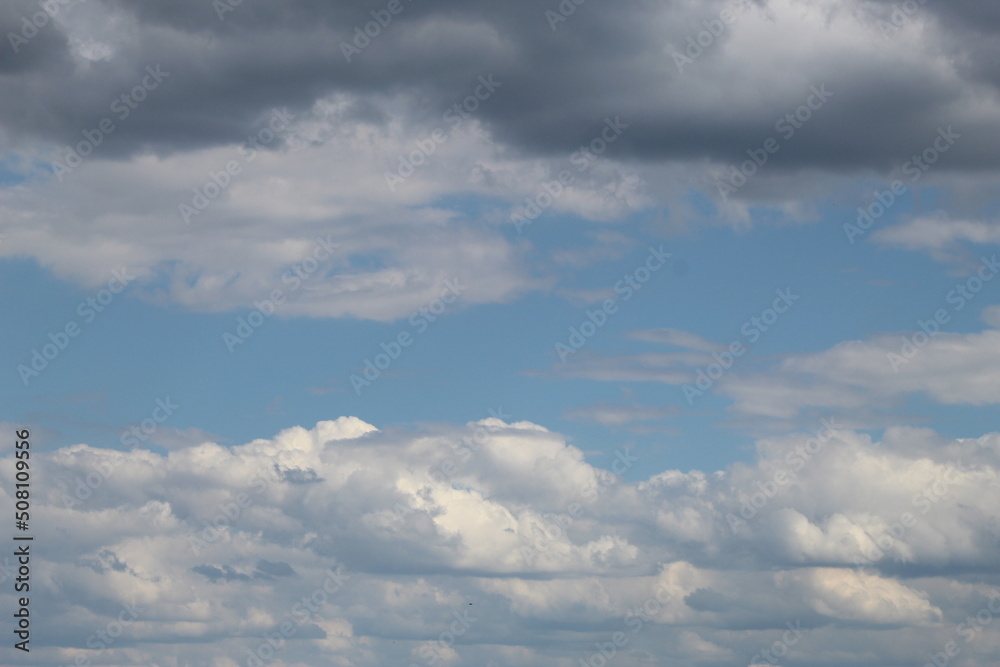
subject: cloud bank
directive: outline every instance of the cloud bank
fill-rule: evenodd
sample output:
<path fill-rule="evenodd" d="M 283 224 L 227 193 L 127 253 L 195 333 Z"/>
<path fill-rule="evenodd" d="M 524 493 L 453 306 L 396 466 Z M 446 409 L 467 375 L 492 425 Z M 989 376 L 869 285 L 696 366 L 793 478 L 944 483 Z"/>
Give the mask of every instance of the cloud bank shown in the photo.
<path fill-rule="evenodd" d="M 827 419 L 815 432 L 758 440 L 756 461 L 719 471 L 667 470 L 640 481 L 626 481 L 638 455 L 621 449 L 609 470 L 598 469 L 560 435 L 535 424 L 491 418 L 463 426 L 429 425 L 417 431 L 380 430 L 356 418 L 344 417 L 226 449 L 210 441 L 160 454 L 145 450 L 116 451 L 81 444 L 40 455 L 37 474 L 58 482 L 37 502 L 37 545 L 73 543 L 75 553 L 39 549 L 32 595 L 49 611 L 39 624 L 32 665 L 82 664 L 243 665 L 272 646 L 274 665 L 300 665 L 316 659 L 343 665 L 418 664 L 573 665 L 614 648 L 616 665 L 645 665 L 655 656 L 679 665 L 768 664 L 764 650 L 779 664 L 919 664 L 954 640 L 962 649 L 952 664 L 987 664 L 996 653 L 995 634 L 958 627 L 983 609 L 1000 611 L 1000 587 L 991 572 L 1000 535 L 993 514 L 999 502 L 1000 434 L 950 441 L 927 429 L 893 428 L 878 442 Z"/>

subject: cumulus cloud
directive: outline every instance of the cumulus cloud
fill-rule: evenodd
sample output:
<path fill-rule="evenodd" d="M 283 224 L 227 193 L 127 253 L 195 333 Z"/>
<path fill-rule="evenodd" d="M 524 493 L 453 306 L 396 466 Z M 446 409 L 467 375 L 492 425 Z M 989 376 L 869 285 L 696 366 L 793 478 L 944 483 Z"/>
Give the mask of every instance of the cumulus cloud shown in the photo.
<path fill-rule="evenodd" d="M 587 305 L 613 296 L 598 273 L 656 235 L 696 231 L 702 225 L 829 221 L 878 181 L 912 173 L 914 161 L 936 150 L 919 183 L 948 213 L 922 213 L 914 178 L 911 213 L 897 210 L 865 239 L 951 262 L 957 283 L 910 331 L 849 334 L 857 339 L 763 358 L 713 375 L 710 391 L 729 401 L 734 419 L 806 429 L 757 439 L 751 459 L 719 470 L 654 469 L 630 443 L 601 443 L 611 463 L 601 470 L 567 437 L 536 423 L 501 420 L 380 428 L 352 416 L 293 427 L 232 447 L 194 425 L 168 425 L 126 452 L 115 439 L 34 452 L 32 596 L 35 651 L 3 664 L 296 665 L 453 665 L 594 667 L 613 650 L 615 665 L 916 664 L 962 640 L 955 665 L 997 664 L 1000 581 L 997 577 L 1000 434 L 962 439 L 899 423 L 877 435 L 864 431 L 913 401 L 964 407 L 1000 404 L 1000 309 L 977 296 L 1000 270 L 990 247 L 1000 242 L 993 209 L 1000 156 L 1000 8 L 980 0 L 681 0 L 669 3 L 445 0 L 358 3 L 339 0 L 93 0 L 82 2 L 11 0 L 0 7 L 0 257 L 32 260 L 59 279 L 93 291 L 118 281 L 131 297 L 183 312 L 215 313 L 272 306 L 277 316 L 396 321 L 453 293 L 450 311 L 552 294 Z M 562 378 L 666 384 L 677 400 L 631 395 L 616 403 L 589 392 L 562 416 L 630 435 L 668 434 L 668 419 L 694 424 L 701 415 L 672 406 L 731 347 L 705 337 L 714 317 L 678 330 L 674 311 L 649 308 L 612 357 L 588 347 L 547 372 Z M 982 310 L 983 330 L 948 329 L 947 320 L 973 303 Z M 727 196 L 719 184 L 761 153 L 752 180 Z M 307 391 L 354 401 L 319 376 Z M 0 498 L 13 503 L 13 466 L 4 463 Z M 265 407 L 269 419 L 293 409 L 293 392 Z M 113 400 L 95 393 L 82 399 L 105 411 Z M 10 556 L 0 564 L 0 582 L 14 576 Z M 945 132 L 949 149 L 928 148 Z"/>
<path fill-rule="evenodd" d="M 35 257 L 59 276 L 95 288 L 109 281 L 114 270 L 126 269 L 133 281 L 129 287 L 149 299 L 204 311 L 244 309 L 280 290 L 284 299 L 278 315 L 348 316 L 387 320 L 403 317 L 439 297 L 446 280 L 458 280 L 467 287 L 458 297 L 461 304 L 501 301 L 543 285 L 525 261 L 524 251 L 489 227 L 451 210 L 389 201 L 383 171 L 395 157 L 410 150 L 404 136 L 378 138 L 375 128 L 344 121 L 344 104 L 323 116 L 326 131 L 336 127 L 337 135 L 310 149 L 307 137 L 298 135 L 299 149 L 266 152 L 241 144 L 158 157 L 151 155 L 83 163 L 60 183 L 21 184 L 0 191 L 0 205 L 8 211 L 4 253 Z M 359 167 L 358 143 L 374 144 L 367 172 Z M 211 176 L 230 184 L 220 191 Z M 236 165 L 239 172 L 229 176 L 225 165 Z"/>
<path fill-rule="evenodd" d="M 140 449 L 127 452 L 77 445 L 38 456 L 38 474 L 58 482 L 38 499 L 37 543 L 72 542 L 74 554 L 40 550 L 33 570 L 41 609 L 37 664 L 69 664 L 86 640 L 127 609 L 137 615 L 120 640 L 84 653 L 102 661 L 167 664 L 162 645 L 179 660 L 238 665 L 285 622 L 292 624 L 274 664 L 292 665 L 322 657 L 339 665 L 365 665 L 438 656 L 464 664 L 573 664 L 579 651 L 622 636 L 620 664 L 640 665 L 650 654 L 692 665 L 734 664 L 780 642 L 798 664 L 824 664 L 834 650 L 845 662 L 883 653 L 913 661 L 947 641 L 962 618 L 979 610 L 1000 582 L 968 578 L 991 564 L 1000 536 L 992 514 L 999 501 L 1000 436 L 991 433 L 975 440 L 948 440 L 926 429 L 892 428 L 879 443 L 829 421 L 820 432 L 760 440 L 755 462 L 712 472 L 668 470 L 636 483 L 589 464 L 582 452 L 542 426 L 489 419 L 461 426 L 427 425 L 419 431 L 382 430 L 350 416 L 226 448 L 208 441 L 158 454 Z M 970 646 L 966 659 L 988 661 L 993 649 L 985 642 Z"/>

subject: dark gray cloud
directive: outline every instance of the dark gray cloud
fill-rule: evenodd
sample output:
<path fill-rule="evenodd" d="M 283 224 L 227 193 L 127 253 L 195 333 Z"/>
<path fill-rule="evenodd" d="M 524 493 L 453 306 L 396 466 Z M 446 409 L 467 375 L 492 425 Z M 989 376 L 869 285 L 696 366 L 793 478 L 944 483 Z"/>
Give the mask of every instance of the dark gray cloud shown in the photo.
<path fill-rule="evenodd" d="M 67 41 L 64 35 L 51 25 L 51 19 L 46 17 L 38 17 L 36 21 L 32 20 L 39 11 L 38 5 L 28 0 L 13 0 L 0 6 L 0 36 L 4 36 L 0 54 L 0 84 L 5 90 L 10 83 L 9 78 L 23 75 L 28 76 L 45 68 L 54 69 L 67 63 Z M 41 28 L 36 27 L 35 22 L 43 24 Z M 33 35 L 29 40 L 25 35 Z"/>
<path fill-rule="evenodd" d="M 275 463 L 275 472 L 282 480 L 292 484 L 306 484 L 319 483 L 323 481 L 317 474 L 315 470 L 308 469 L 306 470 L 296 468 L 292 469 L 282 469 Z"/>
<path fill-rule="evenodd" d="M 686 605 L 697 611 L 721 612 L 727 610 L 731 604 L 724 595 L 715 590 L 700 588 L 691 593 L 683 599 Z"/>
<path fill-rule="evenodd" d="M 387 4 L 301 1 L 271 4 L 246 0 L 219 18 L 208 2 L 93 2 L 67 8 L 74 22 L 51 22 L 19 53 L 3 52 L 0 116 L 9 144 L 26 135 L 66 143 L 109 114 L 110 102 L 142 80 L 146 66 L 160 64 L 171 76 L 107 138 L 106 155 L 149 149 L 163 152 L 242 140 L 260 127 L 274 106 L 305 114 L 317 99 L 338 92 L 355 99 L 359 116 L 380 121 L 401 115 L 414 124 L 440 121 L 441 112 L 471 92 L 478 76 L 492 72 L 503 88 L 476 113 L 497 140 L 517 153 L 563 156 L 597 136 L 606 116 L 620 115 L 631 127 L 614 147 L 616 157 L 656 161 L 711 159 L 730 163 L 774 135 L 776 121 L 806 101 L 811 85 L 826 85 L 835 95 L 774 159 L 777 168 L 885 169 L 925 147 L 939 125 L 954 124 L 964 136 L 943 168 L 994 168 L 1000 160 L 996 131 L 998 8 L 985 2 L 925 3 L 897 22 L 901 28 L 887 35 L 880 25 L 892 25 L 895 3 L 820 3 L 797 15 L 780 1 L 734 9 L 735 20 L 680 72 L 672 54 L 734 3 L 588 2 L 554 25 L 544 12 L 557 10 L 558 3 L 402 2 L 403 10 L 348 64 L 340 46 Z M 22 0 L 5 7 L 0 22 L 12 26 L 35 5 Z M 81 60 L 79 44 L 89 44 L 92 61 Z M 963 104 L 974 98 L 985 102 L 975 109 Z"/>

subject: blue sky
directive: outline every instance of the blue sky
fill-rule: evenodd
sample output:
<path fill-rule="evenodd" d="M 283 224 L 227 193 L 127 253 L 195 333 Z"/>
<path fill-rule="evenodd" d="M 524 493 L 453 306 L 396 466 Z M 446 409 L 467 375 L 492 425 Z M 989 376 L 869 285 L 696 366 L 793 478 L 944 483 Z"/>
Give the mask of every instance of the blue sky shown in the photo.
<path fill-rule="evenodd" d="M 0 663 L 13 667 L 62 665 L 525 667 L 829 667 L 976 666 L 998 663 L 1000 508 L 1000 279 L 997 177 L 1000 172 L 999 8 L 982 0 L 935 3 L 874 0 L 778 0 L 635 3 L 251 0 L 54 3 L 14 0 L 0 7 L 0 262 L 2 427 L 31 442 L 31 652 L 11 641 L 13 615 L 1 623 Z M 0 452 L 0 507 L 16 506 L 15 451 Z M 19 610 L 11 561 L 0 558 L 0 608 Z"/>
<path fill-rule="evenodd" d="M 182 406 L 166 425 L 173 429 L 198 429 L 233 445 L 284 427 L 350 413 L 373 423 L 461 422 L 479 420 L 500 407 L 512 417 L 552 425 L 600 462 L 616 447 L 627 446 L 650 452 L 633 474 L 643 478 L 663 468 L 714 469 L 752 457 L 753 429 L 741 428 L 725 397 L 709 395 L 689 406 L 680 384 L 565 378 L 555 346 L 601 305 L 562 297 L 559 291 L 608 289 L 643 262 L 650 245 L 669 251 L 672 261 L 619 308 L 587 343 L 578 355 L 615 355 L 662 351 L 664 345 L 630 339 L 629 332 L 666 328 L 684 330 L 716 343 L 749 342 L 740 327 L 774 302 L 776 290 L 790 289 L 800 299 L 735 363 L 733 372 L 762 372 L 786 355 L 822 351 L 842 341 L 865 339 L 877 333 L 911 334 L 957 282 L 948 269 L 921 254 L 869 242 L 848 243 L 841 224 L 852 212 L 832 207 L 813 223 L 744 231 L 714 226 L 669 236 L 655 233 L 651 225 L 668 213 L 643 210 L 614 229 L 623 246 L 613 259 L 582 267 L 556 268 L 553 293 L 528 295 L 502 304 L 466 305 L 459 299 L 438 319 L 418 328 L 406 317 L 389 322 L 289 317 L 272 316 L 244 343 L 229 350 L 223 339 L 253 308 L 208 314 L 157 305 L 136 288 L 128 288 L 90 321 L 77 308 L 96 292 L 58 280 L 32 260 L 14 259 L 4 262 L 5 280 L 21 287 L 4 294 L 6 311 L 21 313 L 21 326 L 9 333 L 6 392 L 23 419 L 38 419 L 51 433 L 52 448 L 87 441 L 115 447 L 123 430 L 147 417 L 157 398 L 171 397 Z M 891 412 L 907 423 L 942 422 L 941 433 L 965 438 L 989 426 L 990 408 L 967 410 L 924 404 L 911 395 Z M 523 233 L 539 255 L 590 248 L 602 226 L 546 215 Z M 593 404 L 674 408 L 678 413 L 649 423 L 655 433 L 638 433 L 626 423 L 610 427 L 566 417 Z M 27 387 L 17 369 L 71 320 L 83 329 L 38 377 L 28 376 Z M 356 391 L 349 380 L 402 332 L 410 332 L 414 341 L 380 378 Z M 983 329 L 978 311 L 997 302 L 988 288 L 948 323 L 947 332 L 970 333 Z M 576 227 L 570 239 L 564 234 L 568 224 Z"/>

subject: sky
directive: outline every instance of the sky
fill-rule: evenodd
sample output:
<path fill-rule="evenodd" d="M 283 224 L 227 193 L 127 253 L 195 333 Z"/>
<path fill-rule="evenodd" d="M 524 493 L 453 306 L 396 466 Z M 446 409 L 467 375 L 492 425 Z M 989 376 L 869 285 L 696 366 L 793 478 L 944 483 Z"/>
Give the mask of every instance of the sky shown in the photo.
<path fill-rule="evenodd" d="M 985 0 L 459 1 L 445 0 L 8 0 L 0 9 L 0 373 L 1 497 L 7 543 L 0 569 L 2 666 L 555 667 L 899 667 L 1000 665 L 1000 433 L 995 422 L 1000 395 L 1000 5 Z M 30 528 L 15 526 L 19 458 L 30 450 Z M 18 588 L 17 537 L 31 536 L 30 587 Z"/>

